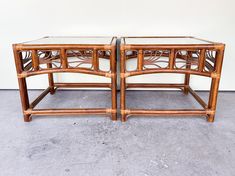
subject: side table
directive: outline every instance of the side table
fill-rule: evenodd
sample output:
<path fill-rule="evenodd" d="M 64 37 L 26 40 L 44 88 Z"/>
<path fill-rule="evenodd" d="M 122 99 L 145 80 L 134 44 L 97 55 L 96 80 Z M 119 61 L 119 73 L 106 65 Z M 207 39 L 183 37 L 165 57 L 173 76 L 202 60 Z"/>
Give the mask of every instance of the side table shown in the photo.
<path fill-rule="evenodd" d="M 17 73 L 20 94 L 24 119 L 25 123 L 31 121 L 33 115 L 72 115 L 95 114 L 111 115 L 112 120 L 117 120 L 117 106 L 116 81 L 117 77 L 116 70 L 116 37 L 45 37 L 40 39 L 32 41 L 17 44 L 13 44 L 13 48 Z M 110 108 L 87 108 L 83 109 L 79 108 L 53 109 L 38 109 L 34 107 L 49 93 L 54 94 L 57 88 L 62 88 L 60 87 L 72 88 L 76 87 L 78 88 L 87 87 L 110 88 L 112 96 L 112 103 Z M 95 75 L 110 78 L 110 83 L 70 83 L 54 82 L 53 74 L 62 72 L 71 73 L 81 73 Z M 30 104 L 27 89 L 26 78 L 32 76 L 40 75 L 43 74 L 48 74 L 49 86 Z M 110 70 L 102 70 L 99 63 L 100 59 L 105 59 L 109 65 Z"/>
<path fill-rule="evenodd" d="M 192 37 L 182 36 L 184 37 L 122 37 L 120 49 L 121 55 L 121 110 L 121 115 L 122 121 L 126 121 L 128 116 L 135 115 L 180 115 L 187 115 L 206 116 L 209 122 L 213 122 L 215 115 L 217 98 L 222 66 L 225 45 L 221 43 L 218 43 Z M 126 88 L 179 88 L 183 90 L 185 94 L 190 93 L 198 102 L 202 107 L 202 109 L 171 109 L 167 110 L 159 109 L 131 109 L 126 106 Z M 185 75 L 184 83 L 174 84 L 158 84 L 154 83 L 150 84 L 142 83 L 126 83 L 126 79 L 129 77 L 146 74 L 155 74 L 157 73 L 176 73 Z M 203 101 L 190 86 L 190 74 L 212 78 L 208 104 Z M 137 59 L 136 69 L 131 70 L 127 70 L 126 66 L 128 59 Z"/>

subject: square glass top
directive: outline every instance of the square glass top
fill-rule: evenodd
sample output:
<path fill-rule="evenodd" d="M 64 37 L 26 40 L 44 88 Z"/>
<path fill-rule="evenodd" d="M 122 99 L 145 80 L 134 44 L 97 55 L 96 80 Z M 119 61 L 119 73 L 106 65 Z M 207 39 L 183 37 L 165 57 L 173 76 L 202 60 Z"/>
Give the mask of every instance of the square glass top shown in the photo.
<path fill-rule="evenodd" d="M 102 45 L 108 45 L 112 43 L 113 37 L 45 37 L 40 39 L 26 42 L 25 42 L 21 44 L 32 45 L 41 45 L 46 44 L 44 45 L 57 44 L 79 44 Z"/>
<path fill-rule="evenodd" d="M 213 42 L 208 41 L 200 39 L 199 39 L 192 37 L 125 37 L 124 39 L 124 43 L 128 45 L 155 45 L 153 44 L 160 45 L 182 45 L 199 44 L 213 44 Z"/>

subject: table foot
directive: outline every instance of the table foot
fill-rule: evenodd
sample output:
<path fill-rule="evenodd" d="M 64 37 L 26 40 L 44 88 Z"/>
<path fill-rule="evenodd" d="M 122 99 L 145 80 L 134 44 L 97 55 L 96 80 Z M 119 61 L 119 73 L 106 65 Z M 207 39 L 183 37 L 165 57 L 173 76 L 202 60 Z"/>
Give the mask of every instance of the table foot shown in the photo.
<path fill-rule="evenodd" d="M 32 119 L 31 115 L 27 115 L 29 114 L 25 115 L 24 116 L 24 122 L 28 122 L 32 121 Z"/>
<path fill-rule="evenodd" d="M 50 86 L 50 93 L 51 95 L 55 94 L 56 90 L 56 88 Z"/>
<path fill-rule="evenodd" d="M 126 115 L 122 115 L 121 117 L 121 121 L 124 122 L 128 121 L 127 120 L 127 116 Z"/>
<path fill-rule="evenodd" d="M 111 120 L 116 121 L 117 121 L 117 113 L 112 113 L 111 116 Z"/>
<path fill-rule="evenodd" d="M 51 95 L 55 94 L 55 89 L 51 89 L 50 92 Z"/>
<path fill-rule="evenodd" d="M 215 115 L 213 114 L 211 114 L 207 116 L 207 121 L 210 122 L 214 122 Z"/>
<path fill-rule="evenodd" d="M 184 87 L 183 89 L 183 93 L 186 95 L 188 95 L 189 91 L 189 88 L 188 87 Z"/>

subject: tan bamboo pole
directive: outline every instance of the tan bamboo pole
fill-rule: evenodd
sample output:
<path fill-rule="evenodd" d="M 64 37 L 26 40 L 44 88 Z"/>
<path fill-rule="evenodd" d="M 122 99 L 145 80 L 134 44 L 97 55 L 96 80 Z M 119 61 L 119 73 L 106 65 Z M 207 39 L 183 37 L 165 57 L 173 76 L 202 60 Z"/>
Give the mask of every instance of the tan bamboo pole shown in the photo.
<path fill-rule="evenodd" d="M 23 112 L 29 108 L 29 100 L 28 96 L 27 87 L 26 78 L 18 78 L 19 87 L 20 97 L 21 97 L 21 101 Z M 33 119 L 31 119 L 31 115 L 29 114 L 24 114 L 24 120 L 25 122 L 29 122 Z"/>
<path fill-rule="evenodd" d="M 138 69 L 139 71 L 143 70 L 143 66 L 144 58 L 143 50 L 141 49 L 139 50 L 138 51 Z"/>
<path fill-rule="evenodd" d="M 120 75 L 121 79 L 120 92 L 120 99 L 121 115 L 121 121 L 125 122 L 127 120 L 125 111 L 126 109 L 126 99 L 125 101 L 126 97 L 125 98 L 126 90 L 126 86 L 125 69 L 125 50 L 123 49 L 121 49 L 121 57 L 120 70 L 121 74 Z"/>
<path fill-rule="evenodd" d="M 17 76 L 23 72 L 24 71 L 23 60 L 22 62 L 23 58 L 21 57 L 23 57 L 21 52 L 20 52 L 15 49 L 15 45 L 13 45 L 13 50 L 14 56 L 15 64 L 17 75 Z"/>
<path fill-rule="evenodd" d="M 116 43 L 111 50 L 110 62 L 111 70 L 111 94 L 112 100 L 111 98 L 112 104 L 112 109 L 111 116 L 112 120 L 117 120 L 117 79 L 116 62 Z"/>
<path fill-rule="evenodd" d="M 156 83 L 158 84 L 152 83 L 147 83 L 149 84 L 143 83 L 129 83 L 125 85 L 127 86 L 125 87 L 130 88 L 180 88 L 184 87 L 184 84 L 174 84 L 176 83 L 170 84 L 164 84 Z"/>
<path fill-rule="evenodd" d="M 64 69 L 62 68 L 55 68 L 53 69 L 45 69 L 37 71 L 32 72 L 28 72 L 22 71 L 24 72 L 19 73 L 19 77 L 27 77 L 36 75 L 52 73 L 60 73 L 67 72 L 76 73 L 80 73 L 96 75 L 101 76 L 110 77 L 110 75 L 105 72 L 99 71 L 93 71 L 86 68 L 71 68 L 73 69 L 69 68 Z"/>
<path fill-rule="evenodd" d="M 207 108 L 207 104 L 201 99 L 191 87 L 189 87 L 189 92 L 197 101 L 205 110 Z"/>
<path fill-rule="evenodd" d="M 54 82 L 53 73 L 48 73 L 48 81 L 50 89 L 50 94 L 54 94 L 55 93 L 55 89 Z M 52 64 L 50 63 L 48 63 L 47 66 L 48 69 L 51 69 L 52 68 Z"/>
<path fill-rule="evenodd" d="M 109 83 L 62 83 L 58 82 L 54 84 L 55 87 L 62 88 L 60 87 L 67 88 L 65 87 L 70 88 L 87 88 L 85 87 L 90 88 L 111 88 L 111 84 Z"/>
<path fill-rule="evenodd" d="M 211 77 L 211 73 L 207 72 L 201 72 L 192 70 L 178 69 L 173 69 L 173 70 L 162 68 L 164 69 L 149 69 L 141 71 L 133 71 L 127 72 L 128 74 L 128 76 L 134 76 L 146 74 L 150 74 L 163 73 L 172 73 L 187 74 L 185 73 L 191 74 L 204 76 L 209 77 Z"/>
<path fill-rule="evenodd" d="M 61 56 L 62 68 L 64 69 L 68 68 L 67 54 L 65 49 L 63 48 L 59 51 L 61 52 Z"/>
<path fill-rule="evenodd" d="M 188 74 L 187 72 L 185 75 L 184 85 L 185 83 L 184 89 L 184 93 L 187 94 L 188 94 L 189 90 L 190 76 L 189 72 Z M 186 69 L 189 70 L 190 70 L 191 66 L 191 62 L 188 60 L 191 59 L 192 55 L 192 52 L 190 51 L 186 51 L 188 52 L 185 62 L 186 60 Z"/>
<path fill-rule="evenodd" d="M 205 57 L 206 51 L 207 50 L 203 49 L 200 51 L 199 60 L 199 65 L 198 69 L 201 73 L 204 69 L 205 65 Z"/>
<path fill-rule="evenodd" d="M 62 109 L 27 109 L 25 112 L 25 114 L 29 114 L 42 115 L 76 115 L 95 114 L 107 114 L 107 109 L 103 108 L 88 108 L 84 109 L 70 108 L 66 108 Z"/>
<path fill-rule="evenodd" d="M 208 122 L 213 122 L 215 117 L 216 106 L 217 102 L 218 92 L 220 79 L 222 68 L 223 59 L 224 53 L 224 47 L 221 48 L 221 49 L 216 52 L 215 65 L 215 70 L 214 74 L 212 78 L 210 94 L 209 99 L 208 105 L 208 109 L 210 112 L 210 114 L 208 114 L 208 119 L 207 117 Z"/>
<path fill-rule="evenodd" d="M 38 71 L 39 69 L 39 59 L 37 54 L 37 50 L 32 50 L 32 64 L 34 71 Z"/>
<path fill-rule="evenodd" d="M 93 49 L 93 58 L 92 56 L 94 69 L 96 71 L 100 70 L 99 69 L 99 64 L 98 51 L 95 49 Z"/>
<path fill-rule="evenodd" d="M 26 78 L 18 78 L 19 89 L 21 101 L 22 109 L 23 112 L 29 108 L 29 100 L 28 96 L 27 87 Z M 22 54 L 19 53 L 16 49 L 15 45 L 13 45 L 13 49 L 15 61 L 17 74 L 19 74 L 23 71 Z M 31 114 L 25 114 L 23 115 L 24 117 L 24 121 L 26 122 L 30 122 L 31 120 Z"/>
<path fill-rule="evenodd" d="M 158 110 L 154 110 L 140 109 L 130 109 L 127 111 L 128 115 L 145 115 L 143 116 L 150 115 L 167 115 L 165 116 L 172 115 L 204 115 L 205 117 L 206 113 L 206 110 L 200 109 L 175 109 L 161 110 L 163 109 Z"/>
<path fill-rule="evenodd" d="M 30 108 L 34 108 L 46 95 L 50 92 L 50 87 L 49 87 L 43 91 L 30 105 Z"/>
<path fill-rule="evenodd" d="M 175 49 L 171 49 L 169 59 L 169 68 L 172 69 L 174 68 L 175 56 Z"/>

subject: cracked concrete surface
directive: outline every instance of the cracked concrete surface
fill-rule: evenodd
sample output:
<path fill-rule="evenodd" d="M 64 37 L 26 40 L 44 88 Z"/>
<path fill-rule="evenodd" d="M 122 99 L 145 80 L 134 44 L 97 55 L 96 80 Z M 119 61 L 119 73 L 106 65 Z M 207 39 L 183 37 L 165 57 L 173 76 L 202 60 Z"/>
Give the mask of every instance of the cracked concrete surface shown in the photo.
<path fill-rule="evenodd" d="M 126 123 L 116 122 L 112 122 L 109 118 L 101 116 L 45 117 L 34 116 L 32 123 L 24 123 L 22 117 L 21 109 L 18 91 L 0 91 L 0 105 L 1 109 L 0 114 L 0 176 L 62 176 L 66 175 L 87 176 L 180 176 L 234 176 L 235 170 L 235 93 L 229 92 L 220 92 L 219 97 L 216 118 L 214 123 L 207 123 L 205 119 L 201 117 L 189 117 L 185 118 L 181 117 L 131 117 Z M 185 96 L 181 92 L 139 91 L 128 91 L 128 96 L 127 103 L 129 107 L 163 108 L 166 104 L 170 108 L 190 108 L 200 107 L 191 96 Z M 54 96 L 48 95 L 38 107 L 109 107 L 110 103 L 110 91 L 58 91 Z M 30 97 L 34 97 L 39 94 L 39 91 L 30 91 Z M 201 97 L 206 98 L 206 92 L 200 92 Z M 143 103 L 143 97 L 147 99 Z"/>

